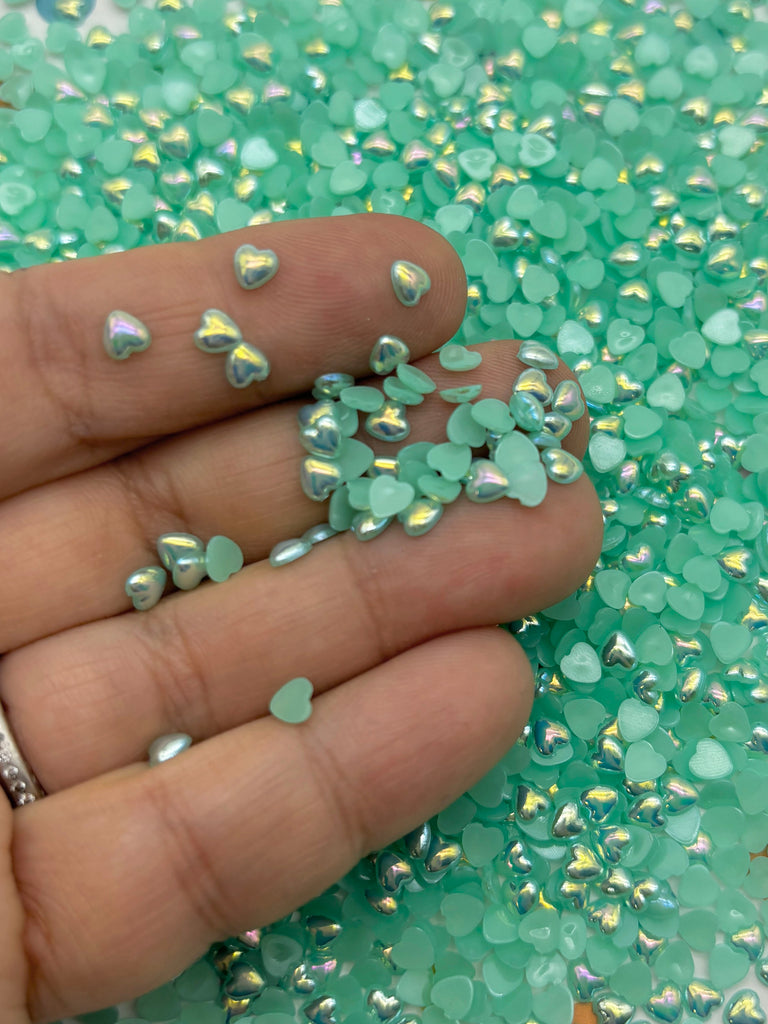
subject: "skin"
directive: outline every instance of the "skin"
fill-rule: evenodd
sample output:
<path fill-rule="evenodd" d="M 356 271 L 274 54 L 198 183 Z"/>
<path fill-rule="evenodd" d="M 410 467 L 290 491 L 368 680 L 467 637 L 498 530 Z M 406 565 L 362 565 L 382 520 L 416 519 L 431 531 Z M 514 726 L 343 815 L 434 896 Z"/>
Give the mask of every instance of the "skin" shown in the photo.
<path fill-rule="evenodd" d="M 340 534 L 292 565 L 276 570 L 266 561 L 271 546 L 325 519 L 325 511 L 301 493 L 295 416 L 318 374 L 337 368 L 366 381 L 369 350 L 383 332 L 406 339 L 414 361 L 443 387 L 482 381 L 484 397 L 506 398 L 520 369 L 515 341 L 482 345 L 483 364 L 469 374 L 449 373 L 429 354 L 455 334 L 465 313 L 466 279 L 457 255 L 441 236 L 408 219 L 365 215 L 260 226 L 198 243 L 167 245 L 16 273 L 0 280 L 4 328 L 0 342 L 0 546 L 5 556 L 0 585 L 0 693 L 11 728 L 49 796 L 15 811 L 0 801 L 0 1007 L 4 1024 L 28 1024 L 110 1005 L 163 983 L 202 954 L 212 942 L 274 920 L 320 892 L 364 855 L 415 827 L 475 783 L 509 749 L 525 723 L 534 693 L 531 669 L 522 648 L 495 624 L 517 619 L 567 597 L 592 571 L 602 533 L 599 503 L 586 476 L 569 486 L 553 486 L 537 509 L 506 500 L 480 507 L 460 498 L 430 535 L 411 540 L 396 525 L 369 545 Z M 177 530 L 236 539 L 246 554 L 246 568 L 227 582 L 169 594 L 148 613 L 133 612 L 122 582 L 138 566 L 156 563 L 157 536 Z M 238 392 L 226 384 L 222 357 L 200 353 L 191 342 L 203 309 L 223 308 L 271 359 L 271 378 Z M 100 340 L 105 317 L 123 308 L 148 324 L 151 349 L 120 362 L 107 359 Z M 244 241 L 276 250 L 281 270 L 262 290 L 244 292 L 232 272 L 232 253 Z M 299 727 L 269 717 L 268 699 L 283 682 L 300 674 L 314 682 L 313 716 Z M 429 271 L 432 287 L 415 309 L 400 305 L 389 283 L 393 260 L 410 259 Z M 412 410 L 413 439 L 442 440 L 450 407 L 436 399 Z M 192 734 L 194 745 L 175 760 L 149 770 L 145 752 L 155 736 L 178 730 Z M 564 446 L 582 456 L 589 427 L 583 417 Z M 548 375 L 552 384 L 569 375 L 563 366 Z"/>

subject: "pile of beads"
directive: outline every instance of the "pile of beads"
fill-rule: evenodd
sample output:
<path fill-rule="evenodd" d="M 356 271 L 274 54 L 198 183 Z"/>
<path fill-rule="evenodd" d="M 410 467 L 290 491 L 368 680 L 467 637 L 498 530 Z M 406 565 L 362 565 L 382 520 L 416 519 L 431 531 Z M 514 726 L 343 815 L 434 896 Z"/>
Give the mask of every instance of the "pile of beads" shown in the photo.
<path fill-rule="evenodd" d="M 136 610 L 146 611 L 155 606 L 163 595 L 169 572 L 174 586 L 181 590 L 191 590 L 207 577 L 215 582 L 224 582 L 243 567 L 244 559 L 242 551 L 235 542 L 221 535 L 213 536 L 205 546 L 201 539 L 191 534 L 183 533 L 167 533 L 157 539 L 157 552 L 162 564 L 146 566 L 132 572 L 125 582 L 125 592 L 131 599 Z"/>

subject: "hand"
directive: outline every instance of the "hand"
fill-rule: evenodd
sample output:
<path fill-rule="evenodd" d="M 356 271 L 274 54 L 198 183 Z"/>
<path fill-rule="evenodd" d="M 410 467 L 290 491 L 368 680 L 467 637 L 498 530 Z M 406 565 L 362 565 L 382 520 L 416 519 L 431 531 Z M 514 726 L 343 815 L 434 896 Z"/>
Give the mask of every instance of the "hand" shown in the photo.
<path fill-rule="evenodd" d="M 482 508 L 460 498 L 431 533 L 413 540 L 396 524 L 368 544 L 342 533 L 278 570 L 266 560 L 272 545 L 326 519 L 327 507 L 308 500 L 300 490 L 296 415 L 318 373 L 341 369 L 363 379 L 373 342 L 383 333 L 397 334 L 441 387 L 482 379 L 485 397 L 507 397 L 520 368 L 511 341 L 483 345 L 484 362 L 470 378 L 442 370 L 432 352 L 460 328 L 467 286 L 458 256 L 439 235 L 408 219 L 368 215 L 273 224 L 190 244 L 167 245 L 25 271 L 2 277 L 1 472 L 0 691 L 14 735 L 49 796 L 12 812 L 0 799 L 1 867 L 0 1007 L 4 1024 L 42 1021 L 111 1004 L 161 984 L 202 954 L 211 942 L 276 919 L 323 890 L 365 854 L 415 827 L 475 783 L 511 746 L 527 719 L 533 678 L 523 649 L 496 625 L 549 606 L 573 591 L 594 565 L 601 539 L 600 509 L 588 479 L 550 488 L 544 504 L 532 510 L 506 499 Z M 133 611 L 122 587 L 130 571 L 156 561 L 156 537 L 175 530 L 232 537 L 245 551 L 247 566 L 227 582 L 169 594 L 149 613 Z M 268 381 L 235 391 L 224 379 L 223 357 L 199 353 L 191 339 L 209 306 L 225 310 L 273 363 Z M 114 309 L 127 310 L 149 326 L 153 345 L 123 362 L 107 359 L 100 340 L 105 318 Z M 288 678 L 307 675 L 315 684 L 314 714 L 301 726 L 289 726 L 267 714 L 270 697 Z M 277 251 L 281 270 L 262 290 L 240 289 L 231 267 L 234 249 L 245 241 Z M 417 307 L 405 308 L 393 294 L 388 270 L 395 259 L 410 259 L 426 268 L 433 286 Z M 414 439 L 442 440 L 450 407 L 437 397 L 410 411 Z M 171 762 L 148 769 L 146 749 L 158 735 L 189 732 L 195 745 Z M 582 455 L 588 431 L 582 418 L 565 446 Z"/>

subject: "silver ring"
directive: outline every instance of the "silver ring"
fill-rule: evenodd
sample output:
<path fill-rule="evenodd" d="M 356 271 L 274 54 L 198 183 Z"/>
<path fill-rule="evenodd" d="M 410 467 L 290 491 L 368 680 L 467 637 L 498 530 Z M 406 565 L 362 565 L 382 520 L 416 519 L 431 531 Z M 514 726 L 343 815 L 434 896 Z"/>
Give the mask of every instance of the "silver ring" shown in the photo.
<path fill-rule="evenodd" d="M 0 704 L 0 783 L 13 807 L 19 807 L 33 802 L 43 797 L 45 793 L 19 748 L 12 734 L 3 710 Z"/>

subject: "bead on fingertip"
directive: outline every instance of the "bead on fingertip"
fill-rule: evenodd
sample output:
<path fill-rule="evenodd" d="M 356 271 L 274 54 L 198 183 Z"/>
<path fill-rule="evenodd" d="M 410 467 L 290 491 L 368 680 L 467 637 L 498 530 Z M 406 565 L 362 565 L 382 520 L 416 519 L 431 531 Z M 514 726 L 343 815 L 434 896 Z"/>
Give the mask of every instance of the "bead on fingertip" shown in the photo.
<path fill-rule="evenodd" d="M 103 343 L 107 355 L 116 360 L 124 360 L 133 354 L 146 350 L 152 341 L 147 327 L 138 319 L 132 315 L 122 310 L 116 310 L 109 313 L 106 320 L 103 333 Z"/>
<path fill-rule="evenodd" d="M 155 606 L 162 597 L 167 577 L 166 571 L 161 566 L 153 565 L 137 569 L 129 575 L 125 584 L 125 594 L 131 598 L 134 608 L 140 611 L 146 611 Z"/>
<path fill-rule="evenodd" d="M 405 307 L 414 307 L 420 300 L 430 289 L 431 281 L 425 270 L 416 264 L 408 261 L 398 260 L 393 263 L 391 269 L 391 280 L 396 297 Z"/>
<path fill-rule="evenodd" d="M 194 335 L 195 347 L 206 353 L 220 353 L 227 352 L 233 349 L 243 340 L 240 329 L 228 315 L 217 309 L 207 309 L 201 316 L 201 323 Z"/>
<path fill-rule="evenodd" d="M 270 373 L 270 364 L 266 356 L 259 349 L 242 340 L 232 349 L 228 352 L 225 365 L 225 375 L 231 386 L 240 389 L 247 387 L 250 383 L 266 381 Z"/>
<path fill-rule="evenodd" d="M 170 760 L 190 747 L 193 739 L 186 733 L 173 733 L 160 736 L 151 743 L 148 752 L 149 766 L 155 766 Z"/>
<path fill-rule="evenodd" d="M 239 246 L 234 255 L 234 266 L 236 278 L 240 286 L 247 290 L 254 290 L 264 285 L 274 277 L 279 268 L 279 261 L 275 252 L 269 249 L 260 249 L 248 243 Z"/>

